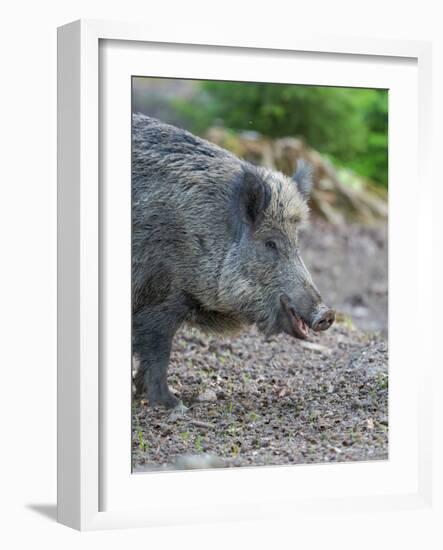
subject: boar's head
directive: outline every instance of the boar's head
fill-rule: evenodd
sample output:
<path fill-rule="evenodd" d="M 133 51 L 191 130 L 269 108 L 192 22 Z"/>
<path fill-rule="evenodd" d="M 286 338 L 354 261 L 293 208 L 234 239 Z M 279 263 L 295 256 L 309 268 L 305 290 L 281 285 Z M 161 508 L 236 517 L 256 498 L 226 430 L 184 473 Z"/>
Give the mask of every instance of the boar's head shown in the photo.
<path fill-rule="evenodd" d="M 236 314 L 246 322 L 256 324 L 260 330 L 269 335 L 275 333 L 284 332 L 301 339 L 308 337 L 308 327 L 317 332 L 328 329 L 334 321 L 335 312 L 325 305 L 300 255 L 298 236 L 299 227 L 306 221 L 308 213 L 307 201 L 311 185 L 309 165 L 301 163 L 292 179 L 279 173 L 251 166 L 246 167 L 234 188 L 229 215 L 232 240 L 224 260 L 219 283 L 219 300 L 225 310 Z"/>

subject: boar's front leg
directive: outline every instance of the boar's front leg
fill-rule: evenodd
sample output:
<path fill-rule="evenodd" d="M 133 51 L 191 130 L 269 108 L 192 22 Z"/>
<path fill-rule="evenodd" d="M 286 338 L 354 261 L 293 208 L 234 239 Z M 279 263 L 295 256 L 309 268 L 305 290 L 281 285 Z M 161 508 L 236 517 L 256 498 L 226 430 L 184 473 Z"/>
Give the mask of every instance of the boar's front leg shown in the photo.
<path fill-rule="evenodd" d="M 137 393 L 146 392 L 150 406 L 161 405 L 167 408 L 175 408 L 181 404 L 180 400 L 171 393 L 167 381 L 167 373 L 173 337 L 179 325 L 179 320 L 175 314 L 166 308 L 162 307 L 142 309 L 133 315 L 133 352 L 138 354 L 140 363 L 135 382 Z"/>

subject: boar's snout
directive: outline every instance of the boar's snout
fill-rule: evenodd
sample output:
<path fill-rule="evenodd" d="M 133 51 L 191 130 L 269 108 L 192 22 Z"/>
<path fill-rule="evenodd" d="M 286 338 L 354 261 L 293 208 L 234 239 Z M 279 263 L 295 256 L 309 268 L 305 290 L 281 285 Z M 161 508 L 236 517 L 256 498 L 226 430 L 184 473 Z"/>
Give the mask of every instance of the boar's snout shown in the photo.
<path fill-rule="evenodd" d="M 314 316 L 311 323 L 311 328 L 316 332 L 324 331 L 328 329 L 333 323 L 335 319 L 335 311 L 325 306 L 321 306 Z"/>
<path fill-rule="evenodd" d="M 335 311 L 329 308 L 322 303 L 311 313 L 304 311 L 304 314 L 294 306 L 292 301 L 286 295 L 282 295 L 280 299 L 281 304 L 285 313 L 286 322 L 284 325 L 283 330 L 289 334 L 297 338 L 304 339 L 308 337 L 308 326 L 314 331 L 318 332 L 327 330 L 333 323 L 335 319 Z"/>

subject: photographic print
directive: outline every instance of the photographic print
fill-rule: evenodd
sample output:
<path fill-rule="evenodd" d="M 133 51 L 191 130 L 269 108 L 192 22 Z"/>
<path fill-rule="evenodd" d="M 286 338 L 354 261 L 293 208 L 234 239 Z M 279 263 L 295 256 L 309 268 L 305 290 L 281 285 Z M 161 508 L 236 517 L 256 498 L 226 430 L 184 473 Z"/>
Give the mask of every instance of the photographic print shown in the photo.
<path fill-rule="evenodd" d="M 190 80 L 142 77 L 132 77 L 132 470 L 136 472 L 379 460 L 388 459 L 388 90 L 264 83 Z"/>

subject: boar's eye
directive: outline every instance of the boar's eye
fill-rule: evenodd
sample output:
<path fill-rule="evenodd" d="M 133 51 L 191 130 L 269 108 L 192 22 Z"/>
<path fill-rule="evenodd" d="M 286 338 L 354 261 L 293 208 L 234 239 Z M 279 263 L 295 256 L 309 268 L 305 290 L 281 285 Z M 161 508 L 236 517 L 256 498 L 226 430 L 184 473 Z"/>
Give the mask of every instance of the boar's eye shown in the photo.
<path fill-rule="evenodd" d="M 265 243 L 266 248 L 275 252 L 277 252 L 277 245 L 275 241 L 271 240 L 267 240 Z"/>

